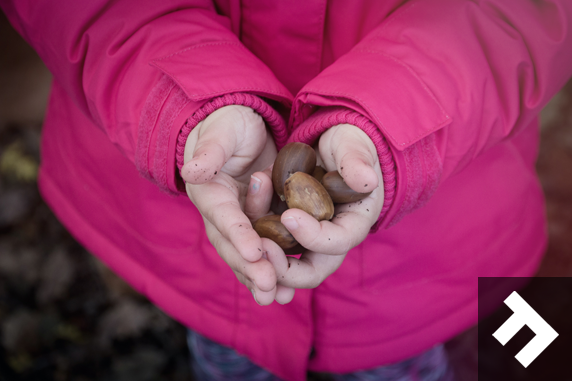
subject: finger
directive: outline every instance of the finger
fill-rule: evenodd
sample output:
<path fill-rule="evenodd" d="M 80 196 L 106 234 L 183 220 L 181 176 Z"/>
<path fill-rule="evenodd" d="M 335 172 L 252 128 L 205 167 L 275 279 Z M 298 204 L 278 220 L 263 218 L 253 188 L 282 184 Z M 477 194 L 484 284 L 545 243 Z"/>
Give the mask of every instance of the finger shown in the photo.
<path fill-rule="evenodd" d="M 273 191 L 272 181 L 269 175 L 263 172 L 256 172 L 251 177 L 245 202 L 245 214 L 250 220 L 254 221 L 268 213 L 272 201 Z"/>
<path fill-rule="evenodd" d="M 286 304 L 292 301 L 295 293 L 295 289 L 280 284 L 280 280 L 285 278 L 285 275 L 288 270 L 288 260 L 282 249 L 277 244 L 271 240 L 263 237 L 263 246 L 266 257 L 274 267 L 278 281 L 276 292 L 275 299 L 279 304 Z"/>
<path fill-rule="evenodd" d="M 239 202 L 236 188 L 231 187 L 232 182 L 228 182 L 218 183 L 225 179 L 224 178 L 201 185 L 193 185 L 187 184 L 187 189 L 193 202 L 202 214 L 205 220 L 213 226 L 225 239 L 229 241 L 243 258 L 250 262 L 258 261 L 262 255 L 262 243 L 261 239 L 253 228 L 251 223 L 247 216 L 243 213 Z"/>
<path fill-rule="evenodd" d="M 235 271 L 235 274 L 240 282 L 246 286 L 251 292 L 255 302 L 262 306 L 270 305 L 275 299 L 277 292 L 277 286 L 269 291 L 263 291 L 259 289 L 256 285 L 242 274 Z"/>
<path fill-rule="evenodd" d="M 302 255 L 299 259 L 292 257 L 288 257 L 289 268 L 284 277 L 280 279 L 280 284 L 288 287 L 305 289 L 308 288 L 314 288 L 318 286 L 330 275 L 339 268 L 345 258 L 345 255 L 335 256 L 308 251 Z"/>
<path fill-rule="evenodd" d="M 196 184 L 201 184 L 211 180 L 221 170 L 224 165 L 232 156 L 237 149 L 238 139 L 237 131 L 240 134 L 240 126 L 230 121 L 224 121 L 225 113 L 223 109 L 219 109 L 208 117 L 198 126 L 193 130 L 185 148 L 185 163 L 181 171 L 181 176 L 187 183 Z"/>
<path fill-rule="evenodd" d="M 292 301 L 295 294 L 295 289 L 291 287 L 287 287 L 283 285 L 279 284 L 278 283 L 275 298 L 276 302 L 283 305 L 291 302 Z"/>
<path fill-rule="evenodd" d="M 275 291 L 277 281 L 276 272 L 271 262 L 267 258 L 262 258 L 255 262 L 249 262 L 243 259 L 242 257 L 231 243 L 223 237 L 215 227 L 207 221 L 205 221 L 205 227 L 209 239 L 221 257 L 230 267 L 235 273 L 241 282 L 251 289 L 255 286 L 257 290 L 261 291 L 262 293 Z M 272 300 L 275 298 L 272 295 Z"/>
<path fill-rule="evenodd" d="M 331 127 L 320 139 L 319 148 L 328 170 L 337 170 L 344 180 L 346 184 L 356 192 L 365 193 L 370 192 L 377 188 L 379 184 L 379 179 L 375 169 L 376 165 L 379 166 L 376 148 L 370 138 L 360 128 L 347 124 Z M 324 151 L 330 151 L 329 154 Z"/>
<path fill-rule="evenodd" d="M 276 284 L 275 287 L 271 290 L 266 292 L 261 290 L 255 285 L 251 290 L 251 291 L 256 302 L 260 305 L 264 306 L 272 304 L 272 303 L 275 299 L 277 292 L 277 288 Z"/>
<path fill-rule="evenodd" d="M 281 248 L 273 241 L 267 238 L 262 238 L 262 242 L 265 256 L 268 260 L 273 266 L 276 272 L 277 279 L 279 280 L 281 276 L 287 272 L 288 268 L 288 261 L 286 256 Z"/>
<path fill-rule="evenodd" d="M 211 180 L 219 173 L 224 165 L 232 155 L 234 151 L 236 141 L 234 141 L 232 136 L 221 137 L 221 141 L 213 140 L 209 140 L 201 143 L 200 147 L 195 151 L 192 158 L 184 164 L 181 170 L 181 176 L 186 183 L 193 184 L 202 184 Z"/>
<path fill-rule="evenodd" d="M 348 210 L 356 209 L 352 211 L 344 211 L 339 207 L 336 208 L 338 212 L 334 217 L 332 221 L 318 221 L 308 214 L 301 210 L 297 209 L 290 209 L 284 212 L 281 217 L 281 221 L 299 243 L 308 250 L 333 255 L 342 255 L 346 253 L 365 239 L 377 217 L 374 213 L 374 207 L 369 205 L 375 205 L 374 201 L 366 199 L 356 203 L 346 204 L 342 206 Z M 372 212 L 369 211 L 371 207 Z"/>

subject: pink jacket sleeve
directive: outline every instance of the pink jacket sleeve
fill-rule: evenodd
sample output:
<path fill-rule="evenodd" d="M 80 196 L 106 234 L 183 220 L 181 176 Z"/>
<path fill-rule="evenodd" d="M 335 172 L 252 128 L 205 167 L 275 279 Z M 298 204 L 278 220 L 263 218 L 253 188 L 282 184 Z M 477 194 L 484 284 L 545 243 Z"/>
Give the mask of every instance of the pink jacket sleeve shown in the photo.
<path fill-rule="evenodd" d="M 537 1 L 527 0 L 482 1 L 457 0 L 412 1 L 406 3 L 369 34 L 357 45 L 305 86 L 294 101 L 291 122 L 295 130 L 291 139 L 310 142 L 327 126 L 309 117 L 317 107 L 338 106 L 363 116 L 373 123 L 377 129 L 367 131 L 378 145 L 388 144 L 395 162 L 396 186 L 391 206 L 381 221 L 381 226 L 386 226 L 423 204 L 444 180 L 464 167 L 485 150 L 525 128 L 537 115 L 541 109 L 572 75 L 572 2 L 568 0 Z M 327 117 L 339 124 L 344 119 L 333 115 Z"/>
<path fill-rule="evenodd" d="M 58 0 L 42 1 L 0 0 L 0 4 L 12 24 L 37 52 L 58 81 L 81 110 L 106 132 L 112 142 L 136 165 L 140 172 L 166 190 L 177 193 L 175 155 L 178 133 L 188 119 L 208 103 L 223 106 L 228 94 L 247 94 L 239 99 L 252 103 L 258 97 L 274 104 L 289 107 L 292 97 L 265 65 L 242 45 L 235 34 L 238 22 L 217 14 L 213 2 L 206 0 L 182 0 L 147 2 L 136 0 L 123 0 L 112 2 L 100 0 Z M 286 137 L 285 123 L 273 114 L 272 128 L 278 144 L 282 144 Z M 271 113 L 271 109 L 264 100 L 257 103 Z M 212 101 L 220 97 L 218 103 Z"/>

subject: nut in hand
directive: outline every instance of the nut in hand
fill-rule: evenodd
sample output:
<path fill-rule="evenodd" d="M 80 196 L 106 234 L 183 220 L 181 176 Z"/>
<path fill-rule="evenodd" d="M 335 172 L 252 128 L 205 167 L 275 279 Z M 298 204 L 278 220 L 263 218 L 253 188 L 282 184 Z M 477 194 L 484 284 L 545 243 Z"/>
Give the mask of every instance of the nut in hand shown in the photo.
<path fill-rule="evenodd" d="M 302 143 L 295 142 L 288 144 L 280 150 L 275 160 L 272 172 L 272 180 L 274 189 L 279 196 L 284 200 L 284 183 L 290 176 L 297 172 L 302 172 L 311 174 L 314 170 L 316 166 L 316 155 L 314 149 L 309 145 Z"/>
<path fill-rule="evenodd" d="M 334 211 L 334 206 L 330 196 L 320 182 L 310 175 L 302 172 L 296 172 L 285 181 L 284 189 L 285 200 L 289 208 L 295 208 L 300 209 L 311 215 L 319 221 L 324 220 L 329 220 L 333 217 Z"/>
<path fill-rule="evenodd" d="M 322 179 L 322 184 L 328 193 L 331 197 L 334 203 L 349 203 L 359 201 L 369 196 L 373 192 L 364 193 L 360 193 L 355 191 L 348 186 L 344 181 L 340 174 L 336 171 L 332 171 L 327 173 Z"/>
<path fill-rule="evenodd" d="M 324 168 L 320 166 L 316 166 L 312 174 L 313 177 L 316 178 L 320 183 L 322 180 L 322 179 L 327 172 Z"/>
<path fill-rule="evenodd" d="M 269 238 L 280 246 L 284 250 L 294 248 L 298 243 L 292 235 L 281 222 L 281 215 L 269 215 L 260 218 L 254 222 L 253 227 L 259 236 L 265 238 Z"/>

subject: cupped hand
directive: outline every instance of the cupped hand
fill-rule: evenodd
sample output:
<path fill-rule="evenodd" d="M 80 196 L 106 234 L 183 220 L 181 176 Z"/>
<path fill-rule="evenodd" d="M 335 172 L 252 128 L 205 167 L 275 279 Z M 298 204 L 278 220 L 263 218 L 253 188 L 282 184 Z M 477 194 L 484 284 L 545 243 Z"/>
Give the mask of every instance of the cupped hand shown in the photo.
<path fill-rule="evenodd" d="M 358 127 L 347 124 L 333 126 L 319 138 L 318 155 L 327 172 L 337 170 L 350 188 L 361 193 L 373 192 L 363 200 L 351 203 L 336 205 L 333 220 L 319 222 L 310 215 L 299 209 L 289 209 L 282 214 L 281 221 L 301 245 L 307 249 L 299 259 L 288 257 L 289 267 L 276 266 L 279 284 L 295 288 L 315 288 L 340 267 L 348 251 L 363 241 L 378 218 L 382 208 L 384 199 L 383 182 L 380 165 L 376 148 L 370 138 Z M 268 247 L 268 254 L 275 258 L 276 247 Z"/>
<path fill-rule="evenodd" d="M 272 184 L 252 175 L 271 166 L 276 156 L 276 149 L 271 136 L 267 131 L 263 119 L 249 107 L 233 105 L 223 107 L 212 113 L 194 128 L 188 138 L 185 146 L 184 159 L 185 164 L 181 170 L 181 175 L 186 184 L 186 190 L 190 199 L 202 215 L 208 237 L 220 256 L 232 269 L 240 282 L 251 290 L 256 301 L 263 305 L 271 304 L 274 299 L 282 303 L 290 301 L 282 297 L 284 286 L 277 287 L 277 276 L 273 265 L 268 259 L 262 240 L 253 229 L 251 222 L 265 213 L 267 189 Z M 258 193 L 263 187 L 266 191 L 260 193 L 263 197 L 251 197 L 246 201 L 247 192 Z M 259 172 L 259 177 L 265 178 L 263 172 Z"/>

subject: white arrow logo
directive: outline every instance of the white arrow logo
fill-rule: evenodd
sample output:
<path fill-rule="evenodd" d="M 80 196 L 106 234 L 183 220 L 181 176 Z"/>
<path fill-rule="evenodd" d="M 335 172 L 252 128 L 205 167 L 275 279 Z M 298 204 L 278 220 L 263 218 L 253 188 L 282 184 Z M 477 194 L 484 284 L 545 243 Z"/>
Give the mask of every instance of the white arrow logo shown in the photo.
<path fill-rule="evenodd" d="M 515 290 L 504 302 L 514 313 L 493 335 L 503 346 L 526 324 L 536 335 L 515 357 L 526 369 L 554 340 L 559 334 L 520 296 Z"/>

